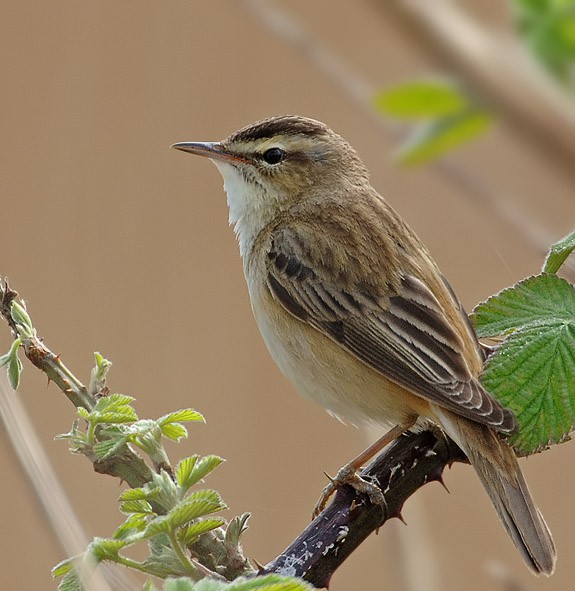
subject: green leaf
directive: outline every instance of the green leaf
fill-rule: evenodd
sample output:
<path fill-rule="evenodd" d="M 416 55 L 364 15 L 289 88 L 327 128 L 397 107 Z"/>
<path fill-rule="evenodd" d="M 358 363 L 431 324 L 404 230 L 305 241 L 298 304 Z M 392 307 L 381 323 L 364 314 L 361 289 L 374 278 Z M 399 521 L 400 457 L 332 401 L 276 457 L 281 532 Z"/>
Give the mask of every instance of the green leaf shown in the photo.
<path fill-rule="evenodd" d="M 74 565 L 75 561 L 80 557 L 78 556 L 74 557 L 68 558 L 60 562 L 52 568 L 51 573 L 54 578 L 62 576 L 70 572 L 74 569 Z"/>
<path fill-rule="evenodd" d="M 109 458 L 115 454 L 125 445 L 127 438 L 123 436 L 118 436 L 113 438 L 107 439 L 103 441 L 100 441 L 93 446 L 93 451 L 96 459 L 101 460 Z"/>
<path fill-rule="evenodd" d="M 115 424 L 124 423 L 129 423 L 137 420 L 137 416 L 135 410 L 130 404 L 134 400 L 132 397 L 116 393 L 99 399 L 90 415 L 89 419 L 93 424 L 102 423 L 111 423 Z"/>
<path fill-rule="evenodd" d="M 128 515 L 131 514 L 154 514 L 151 505 L 145 500 L 129 500 L 121 503 L 118 509 L 123 513 Z"/>
<path fill-rule="evenodd" d="M 110 361 L 104 358 L 99 352 L 94 352 L 95 363 L 95 367 L 91 370 L 90 381 L 88 388 L 89 393 L 94 396 L 100 392 L 106 383 L 106 377 L 112 365 Z"/>
<path fill-rule="evenodd" d="M 144 584 L 142 591 L 159 591 L 157 587 L 149 580 L 147 580 Z"/>
<path fill-rule="evenodd" d="M 157 499 L 159 492 L 159 487 L 150 487 L 149 484 L 144 488 L 130 488 L 123 491 L 119 498 L 119 501 L 146 500 Z"/>
<path fill-rule="evenodd" d="M 549 1 L 533 0 L 514 0 L 518 30 L 525 40 L 526 45 L 540 62 L 554 75 L 561 81 L 565 82 L 574 81 L 573 68 L 575 61 L 575 2 L 571 0 L 553 0 Z"/>
<path fill-rule="evenodd" d="M 186 490 L 194 483 L 188 485 L 188 480 L 199 458 L 198 454 L 193 456 L 187 457 L 181 460 L 176 467 L 175 472 L 176 480 L 179 486 Z"/>
<path fill-rule="evenodd" d="M 187 409 L 183 409 L 164 415 L 157 420 L 158 424 L 163 425 L 172 423 L 176 422 L 189 421 L 194 421 L 205 422 L 204 417 L 198 412 L 192 409 L 188 408 Z"/>
<path fill-rule="evenodd" d="M 119 411 L 111 411 L 92 413 L 91 422 L 96 423 L 107 423 L 114 424 L 129 423 L 138 420 L 134 410 L 127 407 L 126 409 L 122 409 Z"/>
<path fill-rule="evenodd" d="M 16 390 L 19 384 L 21 372 L 22 372 L 22 364 L 19 358 L 18 353 L 21 344 L 21 340 L 18 336 L 13 342 L 8 352 L 0 357 L 0 367 L 7 365 L 7 374 L 9 382 L 13 390 Z"/>
<path fill-rule="evenodd" d="M 473 311 L 471 318 L 477 334 L 480 338 L 500 336 L 529 325 L 553 325 L 557 323 L 571 322 L 575 313 L 575 303 L 573 299 L 573 286 L 568 282 L 554 275 L 542 274 L 524 279 L 512 287 L 503 290 L 477 306 Z"/>
<path fill-rule="evenodd" d="M 202 490 L 193 493 L 173 508 L 164 516 L 160 516 L 150 522 L 146 531 L 147 536 L 155 535 L 157 533 L 164 533 L 168 534 L 198 518 L 208 515 L 227 508 L 225 504 L 217 492 L 210 490 Z"/>
<path fill-rule="evenodd" d="M 113 534 L 113 539 L 123 540 L 127 541 L 131 544 L 134 540 L 133 537 L 143 533 L 147 525 L 147 518 L 142 514 L 131 514 L 126 518 L 125 522 L 116 529 Z"/>
<path fill-rule="evenodd" d="M 126 406 L 130 406 L 132 402 L 136 399 L 130 396 L 118 393 L 114 393 L 107 396 L 103 397 L 98 400 L 94 408 L 101 411 L 111 408 L 118 408 Z"/>
<path fill-rule="evenodd" d="M 97 538 L 99 537 L 93 539 L 89 546 L 89 550 L 98 562 L 106 560 L 117 561 L 119 555 L 119 551 L 128 545 L 128 541 L 120 539 L 102 538 Z"/>
<path fill-rule="evenodd" d="M 251 515 L 247 512 L 239 516 L 234 517 L 229 523 L 226 529 L 225 537 L 225 541 L 234 545 L 239 546 L 242 535 L 247 531 L 248 527 L 247 523 Z"/>
<path fill-rule="evenodd" d="M 172 529 L 176 528 L 189 523 L 193 520 L 215 512 L 224 509 L 225 505 L 220 502 L 216 502 L 206 499 L 190 500 L 176 507 L 169 512 L 168 517 L 172 525 Z"/>
<path fill-rule="evenodd" d="M 552 273 L 556 273 L 575 248 L 575 231 L 572 232 L 551 246 L 544 263 L 543 272 Z"/>
<path fill-rule="evenodd" d="M 456 147 L 477 137 L 482 133 L 486 131 L 492 122 L 492 116 L 484 112 L 476 110 L 470 110 L 455 115 L 434 120 L 428 123 L 417 127 L 397 153 L 396 158 L 399 162 L 405 165 L 419 165 L 437 158 Z"/>
<path fill-rule="evenodd" d="M 186 458 L 179 463 L 176 469 L 176 478 L 179 485 L 186 490 L 201 480 L 206 476 L 224 461 L 221 457 L 214 455 L 208 455 L 198 460 L 197 456 Z"/>
<path fill-rule="evenodd" d="M 31 336 L 34 330 L 31 319 L 26 310 L 21 304 L 14 300 L 11 305 L 11 309 L 10 310 L 13 321 L 17 324 L 22 328 L 24 328 L 25 336 Z"/>
<path fill-rule="evenodd" d="M 187 546 L 191 544 L 201 535 L 207 532 L 222 526 L 225 524 L 225 520 L 221 518 L 207 518 L 200 521 L 195 522 L 182 528 L 181 538 L 183 543 Z"/>
<path fill-rule="evenodd" d="M 162 578 L 173 577 L 185 574 L 182 569 L 182 564 L 179 558 L 174 551 L 167 536 L 160 533 L 160 535 L 153 536 L 149 541 L 150 555 L 142 564 L 148 573 L 153 574 Z"/>
<path fill-rule="evenodd" d="M 12 356 L 8 364 L 7 371 L 8 379 L 11 387 L 14 391 L 18 388 L 20 380 L 20 376 L 22 371 L 23 366 L 21 361 L 17 355 Z"/>
<path fill-rule="evenodd" d="M 380 111 L 393 117 L 405 119 L 429 119 L 453 115 L 469 108 L 469 102 L 467 98 L 455 84 L 447 81 L 433 80 L 424 80 L 402 84 L 385 90 L 377 94 L 375 98 L 375 107 Z"/>
<path fill-rule="evenodd" d="M 189 409 L 183 409 L 163 416 L 158 419 L 157 423 L 160 427 L 163 435 L 174 441 L 178 441 L 183 438 L 187 437 L 188 433 L 187 429 L 179 423 L 182 421 L 204 422 L 204 417 L 196 411 L 188 408 Z"/>
<path fill-rule="evenodd" d="M 19 348 L 22 342 L 20 338 L 16 338 L 12 343 L 10 348 L 8 352 L 0 357 L 0 367 L 2 367 L 9 364 L 12 357 L 17 356 Z"/>
<path fill-rule="evenodd" d="M 494 296 L 476 308 L 473 317 L 479 336 L 510 335 L 487 361 L 482 378 L 483 383 L 490 393 L 505 406 L 513 410 L 518 420 L 519 431 L 509 440 L 521 454 L 536 453 L 551 444 L 565 441 L 575 424 L 575 289 L 568 282 L 553 275 L 543 274 L 528 279 Z"/>
<path fill-rule="evenodd" d="M 188 434 L 188 430 L 184 426 L 179 423 L 168 423 L 160 426 L 161 431 L 164 436 L 174 441 L 178 441 L 183 438 L 187 438 Z"/>

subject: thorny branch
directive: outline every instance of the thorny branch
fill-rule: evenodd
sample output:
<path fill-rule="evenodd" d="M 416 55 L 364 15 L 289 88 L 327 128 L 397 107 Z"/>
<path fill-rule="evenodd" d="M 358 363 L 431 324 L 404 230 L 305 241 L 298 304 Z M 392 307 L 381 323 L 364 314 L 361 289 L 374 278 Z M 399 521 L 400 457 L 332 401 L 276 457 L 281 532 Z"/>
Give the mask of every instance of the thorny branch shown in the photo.
<path fill-rule="evenodd" d="M 445 467 L 456 461 L 467 461 L 457 446 L 444 437 L 437 438 L 429 431 L 404 435 L 383 451 L 361 474 L 365 479 L 377 483 L 385 494 L 386 507 L 372 505 L 367 498 L 348 486 L 341 487 L 330 505 L 275 559 L 264 567 L 264 572 L 276 572 L 303 578 L 318 588 L 326 587 L 335 571 L 366 538 L 393 517 L 401 518 L 401 511 L 405 502 L 412 494 L 426 483 L 434 481 L 442 482 L 442 473 Z"/>
<path fill-rule="evenodd" d="M 429 431 L 403 436 L 391 445 L 361 473 L 364 478 L 376 482 L 385 493 L 386 507 L 372 505 L 369 500 L 347 486 L 339 489 L 333 501 L 302 533 L 287 549 L 261 570 L 259 574 L 274 572 L 302 577 L 318 588 L 326 586 L 334 572 L 365 539 L 392 517 L 401 517 L 401 510 L 408 497 L 427 482 L 440 481 L 444 467 L 455 461 L 466 461 L 458 448 L 442 437 L 438 439 Z M 22 345 L 28 359 L 55 382 L 74 404 L 91 407 L 94 402 L 89 395 L 86 388 L 35 335 L 23 340 Z M 108 462 L 98 462 L 91 458 L 96 471 L 120 478 L 133 487 L 142 485 L 150 479 L 150 469 L 142 459 L 126 447 L 125 452 Z M 0 313 L 10 327 L 15 337 L 19 336 L 18 328 L 11 315 L 11 304 L 17 296 L 5 279 L 0 286 Z M 252 571 L 242 557 L 241 567 L 246 575 Z M 210 545 L 213 540 L 208 536 L 202 543 Z"/>

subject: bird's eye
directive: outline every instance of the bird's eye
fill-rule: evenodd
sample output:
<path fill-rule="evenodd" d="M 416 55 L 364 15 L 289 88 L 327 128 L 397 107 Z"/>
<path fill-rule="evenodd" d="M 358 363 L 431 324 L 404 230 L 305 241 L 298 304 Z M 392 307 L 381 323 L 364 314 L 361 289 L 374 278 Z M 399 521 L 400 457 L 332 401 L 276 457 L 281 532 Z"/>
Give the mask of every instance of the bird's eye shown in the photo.
<path fill-rule="evenodd" d="M 274 148 L 270 148 L 263 153 L 263 159 L 267 164 L 274 165 L 280 163 L 286 157 L 286 152 L 280 148 L 276 147 L 272 147 Z"/>

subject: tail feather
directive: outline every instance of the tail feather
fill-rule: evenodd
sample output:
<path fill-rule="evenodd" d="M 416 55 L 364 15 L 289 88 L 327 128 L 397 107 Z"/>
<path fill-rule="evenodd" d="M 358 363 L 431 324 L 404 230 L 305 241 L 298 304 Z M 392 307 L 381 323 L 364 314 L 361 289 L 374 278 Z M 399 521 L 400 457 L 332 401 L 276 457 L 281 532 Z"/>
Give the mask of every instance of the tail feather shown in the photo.
<path fill-rule="evenodd" d="M 555 546 L 550 532 L 540 512 L 534 504 L 513 450 L 500 439 L 493 430 L 441 409 L 435 409 L 445 431 L 464 451 L 476 471 L 496 510 L 501 521 L 527 564 L 535 574 L 551 575 L 555 569 L 556 555 Z"/>

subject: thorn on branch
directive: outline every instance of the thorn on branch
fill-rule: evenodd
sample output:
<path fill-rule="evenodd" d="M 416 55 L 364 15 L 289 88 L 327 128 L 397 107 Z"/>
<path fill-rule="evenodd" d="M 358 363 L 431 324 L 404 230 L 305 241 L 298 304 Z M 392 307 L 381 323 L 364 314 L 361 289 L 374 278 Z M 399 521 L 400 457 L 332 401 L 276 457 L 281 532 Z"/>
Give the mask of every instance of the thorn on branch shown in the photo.
<path fill-rule="evenodd" d="M 317 588 L 327 587 L 334 572 L 363 541 L 392 517 L 396 517 L 404 523 L 402 509 L 405 502 L 420 487 L 432 481 L 442 482 L 441 477 L 444 468 L 454 462 L 465 462 L 465 457 L 455 444 L 443 436 L 437 437 L 430 430 L 418 433 L 411 433 L 399 438 L 382 452 L 377 458 L 359 474 L 364 478 L 379 482 L 385 497 L 388 510 L 387 515 L 383 515 L 380 506 L 372 504 L 368 498 L 347 485 L 338 488 L 332 503 L 275 559 L 262 570 L 260 574 L 273 572 L 302 577 Z"/>

